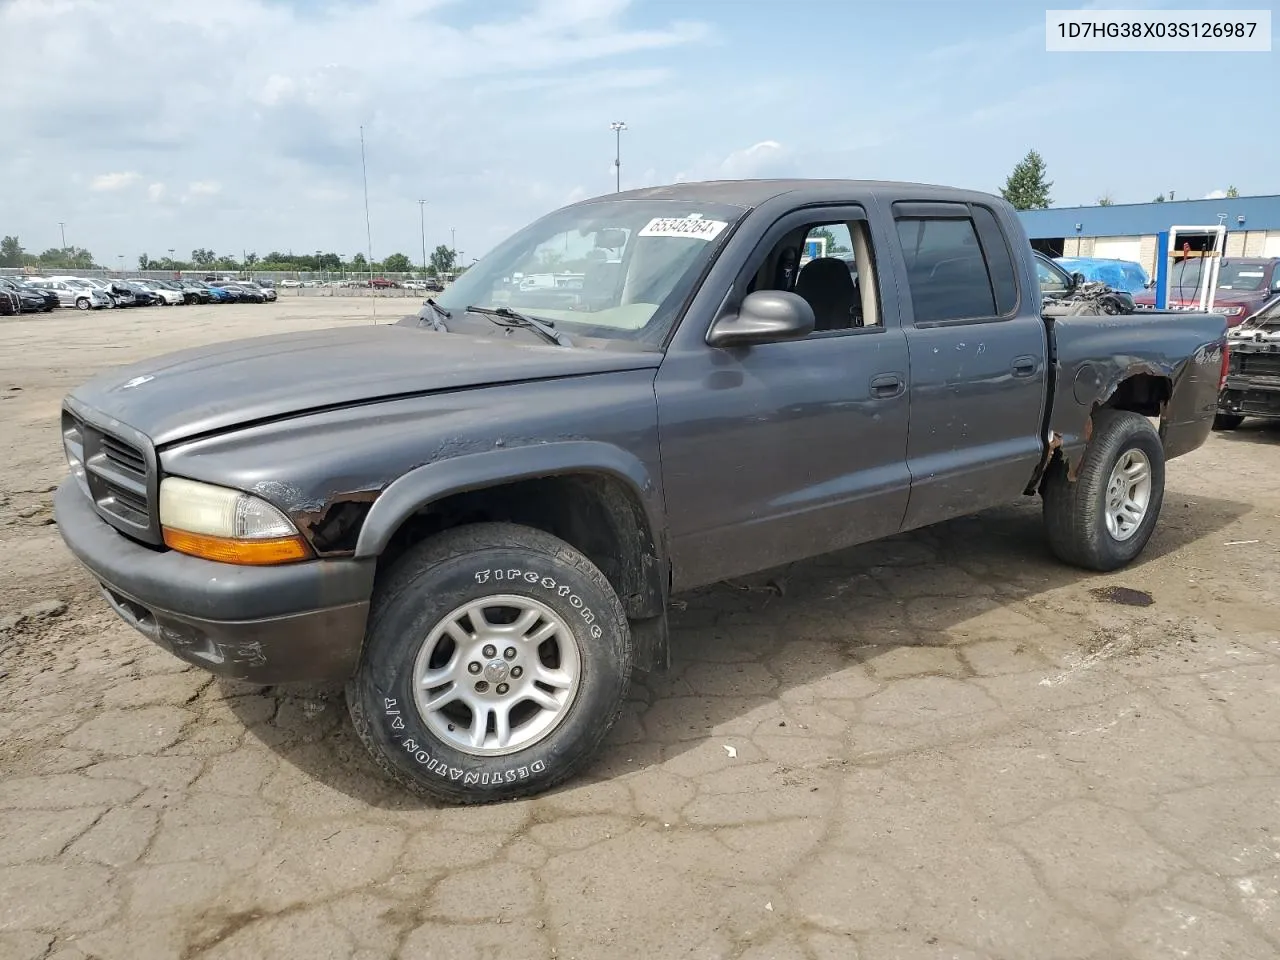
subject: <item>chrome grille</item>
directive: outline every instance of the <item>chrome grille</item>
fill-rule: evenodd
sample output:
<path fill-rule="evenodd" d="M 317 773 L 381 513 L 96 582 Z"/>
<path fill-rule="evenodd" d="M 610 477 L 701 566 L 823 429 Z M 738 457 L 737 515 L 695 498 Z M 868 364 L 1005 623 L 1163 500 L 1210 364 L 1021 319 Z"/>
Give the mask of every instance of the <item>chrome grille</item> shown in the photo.
<path fill-rule="evenodd" d="M 150 448 L 142 445 L 145 437 L 128 438 L 121 436 L 119 430 L 109 432 L 72 410 L 64 407 L 62 430 L 65 450 L 82 489 L 93 502 L 98 513 L 119 531 L 141 541 L 158 545 L 161 541 L 155 506 L 158 499 L 156 494 L 157 474 Z"/>

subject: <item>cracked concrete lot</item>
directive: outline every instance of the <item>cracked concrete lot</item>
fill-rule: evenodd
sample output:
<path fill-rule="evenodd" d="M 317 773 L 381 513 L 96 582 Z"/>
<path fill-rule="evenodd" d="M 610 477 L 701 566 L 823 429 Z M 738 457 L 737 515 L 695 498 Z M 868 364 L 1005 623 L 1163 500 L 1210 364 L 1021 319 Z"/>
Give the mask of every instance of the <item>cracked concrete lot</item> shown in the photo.
<path fill-rule="evenodd" d="M 1280 497 L 1280 432 L 1252 423 L 1171 464 L 1163 518 L 1143 561 L 1112 576 L 1088 576 L 1049 559 L 1033 501 L 682 597 L 673 612 L 678 663 L 669 675 L 641 678 L 605 753 L 587 776 L 536 800 L 483 808 L 433 808 L 382 781 L 350 731 L 338 688 L 259 688 L 214 681 L 154 648 L 110 614 L 51 526 L 50 489 L 64 474 L 56 419 L 62 392 L 103 367 L 184 346 L 268 330 L 369 322 L 370 302 L 333 298 L 262 306 L 153 309 L 0 321 L 0 764 L 0 955 L 4 960 L 190 958 L 734 958 L 738 960 L 1053 960 L 1262 960 L 1280 955 L 1280 637 L 1276 617 Z"/>

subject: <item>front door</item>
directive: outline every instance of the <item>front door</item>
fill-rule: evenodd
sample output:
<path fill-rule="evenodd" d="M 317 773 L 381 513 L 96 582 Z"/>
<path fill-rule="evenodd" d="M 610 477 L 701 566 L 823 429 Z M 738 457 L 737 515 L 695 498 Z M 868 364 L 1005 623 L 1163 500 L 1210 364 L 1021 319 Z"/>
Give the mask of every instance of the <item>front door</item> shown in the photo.
<path fill-rule="evenodd" d="M 807 339 L 734 348 L 712 348 L 699 337 L 668 351 L 656 381 L 664 485 L 675 590 L 762 569 L 895 533 L 902 522 L 909 491 L 906 452 L 908 425 L 908 359 L 906 339 L 895 312 L 884 311 L 870 228 L 860 206 L 810 209 L 783 217 L 766 235 L 742 271 L 727 302 L 733 306 L 751 290 L 786 289 L 805 297 L 814 308 L 818 327 Z"/>

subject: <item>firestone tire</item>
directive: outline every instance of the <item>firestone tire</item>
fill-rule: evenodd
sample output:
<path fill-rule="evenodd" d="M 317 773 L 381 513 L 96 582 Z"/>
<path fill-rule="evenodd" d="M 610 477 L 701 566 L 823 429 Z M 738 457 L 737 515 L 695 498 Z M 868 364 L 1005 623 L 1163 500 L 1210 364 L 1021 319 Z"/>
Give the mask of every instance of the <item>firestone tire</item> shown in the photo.
<path fill-rule="evenodd" d="M 457 528 L 425 542 L 401 557 L 375 592 L 361 665 L 347 688 L 348 706 L 357 734 L 383 772 L 410 790 L 448 803 L 471 804 L 503 801 L 542 793 L 570 778 L 592 758 L 617 719 L 629 689 L 633 660 L 632 638 L 621 603 L 604 575 L 574 547 L 541 530 L 505 523 L 484 523 Z"/>
<path fill-rule="evenodd" d="M 1216 414 L 1213 423 L 1213 430 L 1220 431 L 1231 431 L 1236 429 L 1242 424 L 1245 419 L 1244 415 L 1232 414 Z"/>
<path fill-rule="evenodd" d="M 1065 463 L 1055 460 L 1042 486 L 1043 512 L 1050 548 L 1059 559 L 1074 566 L 1101 572 L 1114 570 L 1129 564 L 1143 551 L 1153 532 L 1162 506 L 1165 480 L 1165 464 L 1163 447 L 1158 434 L 1148 419 L 1131 411 L 1101 410 L 1094 415 L 1092 438 L 1081 463 L 1075 482 L 1070 481 Z"/>

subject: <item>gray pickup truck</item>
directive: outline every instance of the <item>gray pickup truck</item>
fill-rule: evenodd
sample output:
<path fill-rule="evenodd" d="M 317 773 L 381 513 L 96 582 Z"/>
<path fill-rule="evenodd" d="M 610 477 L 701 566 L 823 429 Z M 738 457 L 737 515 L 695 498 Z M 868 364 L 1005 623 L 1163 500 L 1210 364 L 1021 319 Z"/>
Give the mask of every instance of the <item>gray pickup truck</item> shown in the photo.
<path fill-rule="evenodd" d="M 580 202 L 547 215 L 505 241 L 417 314 L 394 323 L 261 337 L 183 352 L 110 372 L 73 391 L 63 404 L 62 433 L 71 473 L 55 496 L 58 528 L 122 618 L 175 655 L 220 675 L 260 682 L 344 680 L 354 726 L 380 766 L 403 785 L 451 802 L 480 802 L 534 794 L 565 780 L 589 760 L 620 711 L 633 672 L 668 665 L 668 602 L 673 593 L 946 520 L 1024 496 L 1041 496 L 1050 549 L 1064 561 L 1091 570 L 1117 569 L 1141 553 L 1161 512 L 1166 460 L 1199 447 L 1209 435 L 1227 360 L 1224 318 L 1206 314 L 1046 317 L 1033 253 L 1013 209 L 992 195 L 933 186 L 858 181 L 739 181 L 655 187 Z"/>

